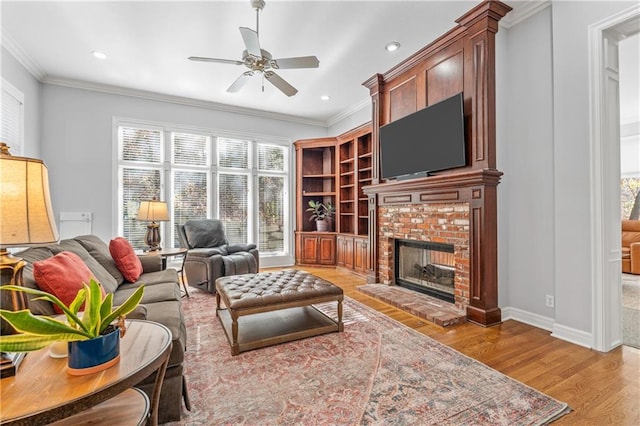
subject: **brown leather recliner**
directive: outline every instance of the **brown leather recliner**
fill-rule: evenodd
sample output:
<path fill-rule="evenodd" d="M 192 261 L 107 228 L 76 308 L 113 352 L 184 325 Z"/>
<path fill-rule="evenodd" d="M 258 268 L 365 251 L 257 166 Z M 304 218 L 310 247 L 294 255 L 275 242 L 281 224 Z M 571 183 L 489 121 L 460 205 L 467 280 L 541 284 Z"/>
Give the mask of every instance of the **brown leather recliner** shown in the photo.
<path fill-rule="evenodd" d="M 640 220 L 622 220 L 622 273 L 640 274 Z"/>

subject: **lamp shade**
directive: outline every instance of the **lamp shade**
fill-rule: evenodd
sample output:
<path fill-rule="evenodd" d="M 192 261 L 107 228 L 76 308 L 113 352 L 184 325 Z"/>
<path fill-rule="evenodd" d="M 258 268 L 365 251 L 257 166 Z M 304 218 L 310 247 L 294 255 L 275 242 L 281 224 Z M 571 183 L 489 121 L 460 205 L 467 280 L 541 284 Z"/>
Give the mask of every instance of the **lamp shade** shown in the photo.
<path fill-rule="evenodd" d="M 169 219 L 167 204 L 165 201 L 150 200 L 148 201 L 141 201 L 136 219 L 142 221 L 150 221 L 154 222 L 161 221 L 168 221 Z"/>
<path fill-rule="evenodd" d="M 11 156 L 6 149 L 0 155 L 0 247 L 15 247 L 56 242 L 59 238 L 51 205 L 47 166 L 40 160 L 23 157 Z"/>

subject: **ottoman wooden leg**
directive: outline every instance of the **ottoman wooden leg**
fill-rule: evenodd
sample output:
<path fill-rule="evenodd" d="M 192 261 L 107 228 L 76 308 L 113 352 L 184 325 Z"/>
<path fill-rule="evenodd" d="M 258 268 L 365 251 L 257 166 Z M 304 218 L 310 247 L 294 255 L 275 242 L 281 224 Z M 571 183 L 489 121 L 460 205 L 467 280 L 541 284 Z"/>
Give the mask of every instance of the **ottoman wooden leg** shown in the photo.
<path fill-rule="evenodd" d="M 232 355 L 237 355 L 240 353 L 238 339 L 238 315 L 234 312 L 230 310 L 232 321 L 232 346 L 231 344 Z"/>
<path fill-rule="evenodd" d="M 218 312 L 220 309 L 220 305 L 221 299 L 220 292 L 216 292 L 216 316 L 218 316 Z"/>

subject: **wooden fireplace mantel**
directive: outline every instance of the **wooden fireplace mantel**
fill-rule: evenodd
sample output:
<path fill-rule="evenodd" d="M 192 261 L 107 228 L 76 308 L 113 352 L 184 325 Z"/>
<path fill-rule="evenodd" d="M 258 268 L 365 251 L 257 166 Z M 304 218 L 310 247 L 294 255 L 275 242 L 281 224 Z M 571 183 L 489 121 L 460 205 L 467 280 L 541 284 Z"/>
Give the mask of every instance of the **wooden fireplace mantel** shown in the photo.
<path fill-rule="evenodd" d="M 378 195 L 378 205 L 399 204 L 435 203 L 450 202 L 469 202 L 475 199 L 481 199 L 483 187 L 497 187 L 503 172 L 493 169 L 481 169 L 452 174 L 437 175 L 413 179 L 393 181 L 363 187 L 363 192 L 367 195 Z"/>
<path fill-rule="evenodd" d="M 426 203 L 468 203 L 470 218 L 470 299 L 466 314 L 469 320 L 485 326 L 501 323 L 501 314 L 498 305 L 497 250 L 497 186 L 502 175 L 496 164 L 495 73 L 495 38 L 499 20 L 512 9 L 498 0 L 485 0 L 458 19 L 455 27 L 385 73 L 375 75 L 362 84 L 369 89 L 372 101 L 372 184 L 363 188 L 369 203 L 369 241 L 371 270 L 367 273 L 369 282 L 377 282 L 379 261 L 378 206 Z M 434 104 L 462 91 L 467 145 L 467 166 L 440 172 L 433 176 L 403 181 L 384 182 L 379 176 L 380 162 L 379 128 L 427 106 Z M 420 135 L 416 135 L 416 143 L 421 143 Z"/>

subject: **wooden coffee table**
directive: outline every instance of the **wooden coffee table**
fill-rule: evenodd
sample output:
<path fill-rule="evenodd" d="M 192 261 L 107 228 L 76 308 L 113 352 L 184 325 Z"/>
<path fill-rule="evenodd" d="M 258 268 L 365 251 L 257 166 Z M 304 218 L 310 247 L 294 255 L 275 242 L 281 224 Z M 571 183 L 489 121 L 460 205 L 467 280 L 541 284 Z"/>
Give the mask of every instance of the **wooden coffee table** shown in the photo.
<path fill-rule="evenodd" d="M 135 320 L 127 320 L 127 332 L 121 340 L 120 354 L 121 358 L 119 363 L 101 372 L 84 376 L 73 376 L 67 373 L 67 359 L 54 359 L 50 357 L 48 348 L 28 353 L 20 365 L 15 376 L 0 379 L 0 393 L 2 397 L 0 415 L 0 425 L 27 425 L 48 424 L 81 412 L 115 397 L 139 383 L 154 372 L 157 372 L 154 393 L 151 399 L 151 411 L 150 424 L 157 425 L 157 414 L 160 391 L 172 346 L 171 333 L 165 326 L 154 322 Z M 147 409 L 141 405 L 140 409 Z"/>
<path fill-rule="evenodd" d="M 247 274 L 218 278 L 216 282 L 216 314 L 219 318 L 231 347 L 231 355 L 237 355 L 241 352 L 331 332 L 343 332 L 342 313 L 343 290 L 329 282 L 304 271 L 289 270 L 269 273 Z M 337 302 L 337 319 L 333 319 L 317 309 L 312 305 L 326 302 Z M 242 330 L 238 325 L 242 316 Z M 227 309 L 222 309 L 221 302 L 225 305 Z"/>

